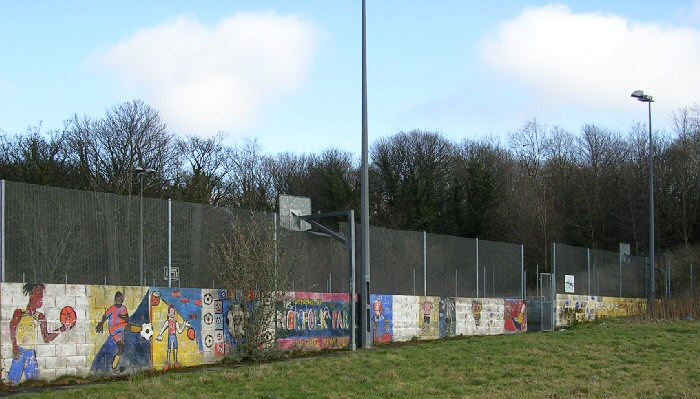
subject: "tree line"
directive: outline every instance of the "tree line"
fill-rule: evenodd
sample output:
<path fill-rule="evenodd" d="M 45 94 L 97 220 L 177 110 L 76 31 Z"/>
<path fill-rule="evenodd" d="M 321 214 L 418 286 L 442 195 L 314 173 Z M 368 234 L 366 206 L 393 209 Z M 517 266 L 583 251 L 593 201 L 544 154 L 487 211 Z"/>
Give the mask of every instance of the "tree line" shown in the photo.
<path fill-rule="evenodd" d="M 451 141 L 438 132 L 415 130 L 378 138 L 370 148 L 370 216 L 372 225 L 525 244 L 529 263 L 548 265 L 548 250 L 552 242 L 616 251 L 619 242 L 631 243 L 634 254 L 645 254 L 648 243 L 648 127 L 638 123 L 624 133 L 592 124 L 585 125 L 576 133 L 532 119 L 510 135 L 504 144 L 495 139 Z M 61 129 L 42 132 L 41 126 L 29 127 L 26 132 L 12 135 L 0 130 L 0 178 L 13 181 L 127 195 L 139 195 L 139 167 L 155 169 L 155 173 L 144 178 L 144 196 L 275 212 L 278 194 L 312 197 L 314 211 L 360 209 L 360 161 L 353 153 L 333 148 L 310 154 L 266 154 L 258 141 L 247 139 L 236 145 L 226 145 L 224 132 L 211 137 L 179 136 L 170 131 L 158 111 L 138 99 L 113 106 L 100 118 L 72 116 Z M 696 105 L 674 111 L 670 131 L 654 132 L 655 191 L 658 247 L 662 250 L 683 248 L 688 254 L 700 238 L 700 108 Z"/>

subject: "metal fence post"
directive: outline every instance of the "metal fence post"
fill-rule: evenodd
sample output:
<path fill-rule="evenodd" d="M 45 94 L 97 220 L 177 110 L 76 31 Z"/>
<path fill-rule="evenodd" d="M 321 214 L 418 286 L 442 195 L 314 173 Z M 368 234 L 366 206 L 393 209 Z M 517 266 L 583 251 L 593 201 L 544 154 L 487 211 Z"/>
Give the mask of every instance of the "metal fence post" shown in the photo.
<path fill-rule="evenodd" d="M 667 263 L 667 298 L 670 299 L 672 294 L 671 284 L 672 264 L 672 260 L 668 258 Z"/>
<path fill-rule="evenodd" d="M 587 295 L 591 297 L 591 259 L 590 248 L 586 248 L 587 252 Z"/>
<path fill-rule="evenodd" d="M 424 230 L 423 233 L 423 270 L 424 274 L 423 289 L 423 295 L 427 297 L 427 234 Z"/>
<path fill-rule="evenodd" d="M 619 297 L 622 298 L 622 257 L 621 253 L 618 257 L 619 265 Z"/>
<path fill-rule="evenodd" d="M 526 290 L 526 276 L 524 262 L 524 246 L 525 245 L 521 244 L 521 299 L 525 300 Z"/>
<path fill-rule="evenodd" d="M 649 298 L 649 265 L 649 259 L 648 255 L 645 259 L 645 297 Z"/>
<path fill-rule="evenodd" d="M 694 284 L 693 269 L 693 265 L 694 264 L 690 263 L 690 282 L 691 296 L 694 296 Z"/>
<path fill-rule="evenodd" d="M 476 298 L 479 298 L 479 239 L 477 238 L 475 239 L 476 243 Z"/>
<path fill-rule="evenodd" d="M 5 207 L 6 189 L 5 180 L 0 180 L 0 282 L 5 282 L 5 242 L 6 244 L 5 235 Z"/>
<path fill-rule="evenodd" d="M 552 255 L 553 273 L 551 281 L 552 287 L 551 285 L 552 298 L 551 317 L 553 330 L 557 329 L 556 328 L 556 320 L 557 314 L 556 309 L 557 299 L 556 294 L 557 290 L 556 277 L 556 268 L 557 264 L 556 249 L 556 244 L 554 241 L 552 248 Z"/>
<path fill-rule="evenodd" d="M 277 239 L 278 241 L 277 232 L 277 213 L 273 213 L 273 252 L 274 250 L 273 259 L 274 273 L 275 277 L 274 286 L 275 291 L 277 291 L 277 285 L 279 277 L 277 269 L 278 265 L 278 244 Z M 351 220 L 349 224 L 351 228 L 354 227 L 354 220 Z M 352 250 L 354 251 L 354 246 Z"/>
<path fill-rule="evenodd" d="M 172 287 L 172 199 L 168 199 L 168 287 Z"/>

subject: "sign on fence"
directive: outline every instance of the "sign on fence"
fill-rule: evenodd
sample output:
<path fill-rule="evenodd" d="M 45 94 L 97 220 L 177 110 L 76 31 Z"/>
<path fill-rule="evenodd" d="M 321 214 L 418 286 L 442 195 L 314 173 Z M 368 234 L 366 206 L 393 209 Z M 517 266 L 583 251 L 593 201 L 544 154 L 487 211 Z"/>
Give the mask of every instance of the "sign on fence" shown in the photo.
<path fill-rule="evenodd" d="M 574 293 L 575 291 L 575 280 L 574 275 L 565 275 L 565 283 L 564 287 L 566 293 Z"/>
<path fill-rule="evenodd" d="M 177 267 L 171 267 L 171 281 L 178 281 L 179 279 L 179 268 Z M 164 267 L 164 280 L 168 282 L 168 267 Z"/>

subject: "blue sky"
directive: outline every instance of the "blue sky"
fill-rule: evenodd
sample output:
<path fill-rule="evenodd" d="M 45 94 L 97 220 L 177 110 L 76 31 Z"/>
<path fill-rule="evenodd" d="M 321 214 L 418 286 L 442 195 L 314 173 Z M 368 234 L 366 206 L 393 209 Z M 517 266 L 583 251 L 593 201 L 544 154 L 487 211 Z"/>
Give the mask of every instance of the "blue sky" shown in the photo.
<path fill-rule="evenodd" d="M 317 152 L 332 146 L 359 154 L 361 141 L 361 1 L 353 1 L 59 1 L 4 1 L 0 2 L 0 129 L 9 133 L 23 133 L 29 125 L 42 124 L 42 130 L 58 129 L 74 114 L 100 117 L 113 105 L 139 97 L 159 111 L 171 130 L 178 135 L 212 136 L 220 131 L 227 132 L 229 144 L 240 143 L 243 138 L 256 138 L 267 152 Z M 574 1 L 559 3 L 532 1 L 471 2 L 459 1 L 368 0 L 368 105 L 370 142 L 403 130 L 419 129 L 437 131 L 456 141 L 493 136 L 502 140 L 532 118 L 576 132 L 587 122 L 626 132 L 633 123 L 646 121 L 646 108 L 628 96 L 638 88 L 654 95 L 654 127 L 669 129 L 673 110 L 697 103 L 700 90 L 700 1 Z"/>

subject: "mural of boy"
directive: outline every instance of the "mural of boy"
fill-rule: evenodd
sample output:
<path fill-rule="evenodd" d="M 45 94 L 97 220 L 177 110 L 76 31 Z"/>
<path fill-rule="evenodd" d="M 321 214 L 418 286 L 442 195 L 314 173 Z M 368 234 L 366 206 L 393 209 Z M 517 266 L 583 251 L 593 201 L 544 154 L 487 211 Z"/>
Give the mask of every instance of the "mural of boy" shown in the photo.
<path fill-rule="evenodd" d="M 124 352 L 124 336 L 125 330 L 136 333 L 140 332 L 141 327 L 137 326 L 129 325 L 129 317 L 128 310 L 124 304 L 124 295 L 119 291 L 115 293 L 114 304 L 106 310 L 100 321 L 97 325 L 95 331 L 102 334 L 104 322 L 108 320 L 108 326 L 110 335 L 119 349 L 112 362 L 112 369 L 117 370 L 122 356 Z"/>
<path fill-rule="evenodd" d="M 163 326 L 159 334 L 156 339 L 158 341 L 163 341 L 163 333 L 168 329 L 168 338 L 167 361 L 164 371 L 168 371 L 172 365 L 176 368 L 180 367 L 177 357 L 178 351 L 178 343 L 177 334 L 182 334 L 185 328 L 190 326 L 189 322 L 185 321 L 181 326 L 176 317 L 176 311 L 173 305 L 169 305 L 168 310 L 168 319 L 163 324 Z M 171 353 L 172 357 L 172 364 L 171 361 Z"/>
<path fill-rule="evenodd" d="M 39 378 L 39 370 L 36 358 L 36 346 L 38 342 L 39 332 L 44 343 L 52 342 L 59 334 L 70 329 L 73 325 L 63 325 L 49 334 L 47 327 L 47 323 L 45 315 L 37 310 L 43 306 L 43 297 L 45 290 L 45 285 L 36 283 L 28 283 L 23 286 L 23 294 L 30 296 L 26 309 L 16 309 L 10 322 L 10 336 L 12 343 L 12 352 L 13 358 L 7 379 L 13 384 L 19 383 L 23 374 L 26 380 Z"/>

